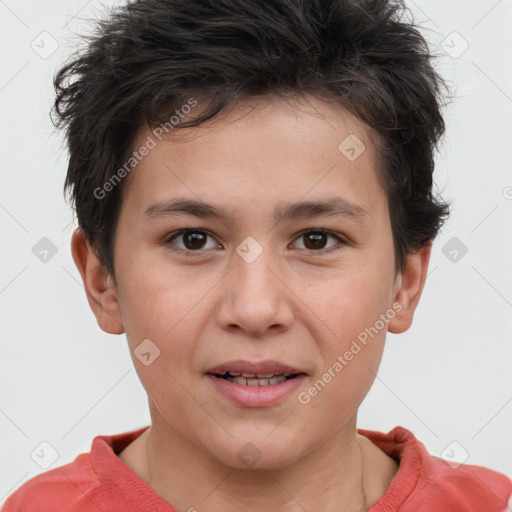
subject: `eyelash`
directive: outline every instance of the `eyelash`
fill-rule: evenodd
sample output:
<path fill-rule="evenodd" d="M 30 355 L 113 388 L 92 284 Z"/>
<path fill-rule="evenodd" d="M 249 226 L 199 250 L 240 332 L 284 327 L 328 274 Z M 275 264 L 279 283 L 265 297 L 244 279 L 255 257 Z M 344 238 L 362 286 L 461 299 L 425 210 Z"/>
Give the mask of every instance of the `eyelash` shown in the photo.
<path fill-rule="evenodd" d="M 348 242 L 334 232 L 321 228 L 311 228 L 300 231 L 294 240 L 296 240 L 307 234 L 312 233 L 333 236 L 339 243 L 327 249 L 312 250 L 300 249 L 315 255 L 324 255 L 341 250 Z M 177 231 L 171 234 L 166 238 L 165 243 L 166 245 L 171 244 L 172 241 L 177 238 L 188 233 L 193 233 L 198 232 L 203 233 L 213 238 L 215 238 L 208 230 L 197 228 L 188 228 Z M 172 250 L 179 254 L 182 254 L 189 257 L 194 257 L 201 256 L 201 253 L 204 253 L 208 250 L 195 250 L 197 251 L 174 248 Z"/>

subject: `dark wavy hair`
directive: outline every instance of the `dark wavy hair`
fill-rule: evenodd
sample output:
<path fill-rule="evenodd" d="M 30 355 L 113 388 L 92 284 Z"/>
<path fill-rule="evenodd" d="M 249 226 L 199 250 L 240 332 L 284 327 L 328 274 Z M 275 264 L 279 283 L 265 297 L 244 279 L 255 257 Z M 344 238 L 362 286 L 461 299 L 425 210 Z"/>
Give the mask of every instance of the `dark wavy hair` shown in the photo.
<path fill-rule="evenodd" d="M 446 129 L 441 109 L 445 105 L 447 85 L 434 69 L 428 44 L 415 25 L 412 15 L 401 0 L 138 0 L 112 10 L 108 17 L 97 22 L 93 35 L 85 36 L 86 47 L 76 52 L 54 77 L 56 96 L 51 115 L 56 127 L 64 127 L 69 155 L 69 163 L 64 188 L 70 194 L 79 225 L 114 281 L 113 249 L 123 181 L 100 200 L 94 192 L 113 176 L 130 154 L 135 137 L 143 122 L 151 127 L 163 122 L 171 111 L 191 98 L 207 98 L 207 108 L 192 122 L 179 123 L 176 128 L 196 126 L 252 95 L 315 94 L 334 101 L 368 125 L 378 141 L 379 167 L 377 176 L 387 195 L 393 236 L 397 272 L 404 269 L 406 254 L 414 252 L 435 238 L 449 212 L 449 206 L 433 194 L 434 153 Z"/>

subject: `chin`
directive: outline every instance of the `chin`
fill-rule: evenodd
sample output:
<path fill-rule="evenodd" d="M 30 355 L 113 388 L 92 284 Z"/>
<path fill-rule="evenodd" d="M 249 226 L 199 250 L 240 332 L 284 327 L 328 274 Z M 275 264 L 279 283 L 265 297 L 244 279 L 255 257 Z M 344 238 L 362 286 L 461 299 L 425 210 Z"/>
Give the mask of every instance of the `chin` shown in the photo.
<path fill-rule="evenodd" d="M 258 470 L 274 470 L 284 468 L 294 463 L 299 457 L 300 453 L 297 444 L 290 441 L 290 438 L 285 439 L 281 439 L 277 437 L 271 440 L 267 439 L 268 431 L 263 435 L 256 436 L 244 435 L 239 435 L 235 436 L 229 446 L 225 446 L 225 451 L 220 447 L 211 454 L 224 464 L 233 468 L 239 469 Z"/>

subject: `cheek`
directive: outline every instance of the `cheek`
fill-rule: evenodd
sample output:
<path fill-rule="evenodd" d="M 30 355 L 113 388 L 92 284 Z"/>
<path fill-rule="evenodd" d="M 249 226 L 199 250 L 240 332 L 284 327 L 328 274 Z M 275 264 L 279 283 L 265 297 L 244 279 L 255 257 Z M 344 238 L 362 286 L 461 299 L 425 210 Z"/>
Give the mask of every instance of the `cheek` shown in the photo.
<path fill-rule="evenodd" d="M 212 285 L 208 282 L 191 283 L 183 273 L 173 273 L 172 277 L 161 268 L 141 265 L 137 268 L 125 268 L 125 274 L 132 277 L 123 281 L 124 285 L 120 294 L 120 308 L 133 361 L 141 382 L 150 396 L 154 396 L 157 403 L 160 399 L 154 395 L 164 389 L 161 399 L 167 400 L 180 395 L 180 387 L 177 382 L 185 382 L 189 376 L 196 346 L 195 340 L 200 338 L 205 318 L 209 318 L 208 303 L 201 299 Z M 142 342 L 147 345 L 150 356 L 141 357 Z M 145 365 L 148 360 L 152 361 L 149 365 Z"/>
<path fill-rule="evenodd" d="M 120 294 L 120 307 L 122 316 L 129 333 L 136 337 L 153 337 L 159 340 L 164 344 L 178 332 L 192 327 L 191 317 L 203 294 L 202 288 L 187 280 L 185 274 L 162 266 L 143 264 L 141 259 L 141 264 L 128 266 L 124 269 L 123 287 Z"/>
<path fill-rule="evenodd" d="M 370 388 L 375 378 L 381 359 L 389 321 L 393 318 L 387 299 L 387 292 L 383 291 L 386 286 L 382 281 L 381 273 L 373 271 L 354 272 L 349 276 L 343 276 L 336 280 L 331 280 L 328 287 L 321 289 L 310 286 L 305 290 L 304 302 L 315 312 L 310 325 L 318 326 L 318 331 L 314 334 L 316 342 L 322 354 L 322 367 L 316 381 L 315 389 L 310 390 L 311 394 L 323 395 L 316 405 L 336 403 L 341 406 L 340 412 L 357 408 Z"/>
<path fill-rule="evenodd" d="M 338 350 L 343 348 L 367 328 L 371 327 L 389 307 L 387 284 L 383 282 L 382 275 L 373 268 L 354 269 L 341 275 L 336 279 L 330 279 L 326 285 L 325 281 L 318 286 L 308 285 L 302 299 L 304 303 L 315 315 L 319 319 L 325 335 L 317 338 L 319 340 L 329 340 L 329 345 Z"/>
<path fill-rule="evenodd" d="M 184 417 L 194 418 L 198 413 L 186 392 L 187 382 L 190 376 L 195 344 L 192 341 L 197 338 L 198 321 L 194 317 L 192 305 L 179 294 L 179 300 L 177 300 L 178 293 L 166 287 L 154 287 L 147 281 L 134 287 L 134 293 L 124 306 L 124 312 L 130 323 L 130 331 L 126 333 L 133 363 L 141 383 L 149 397 L 164 417 L 166 411 L 173 411 Z"/>
<path fill-rule="evenodd" d="M 324 326 L 323 331 L 316 334 L 316 340 L 322 356 L 318 372 L 305 388 L 301 390 L 300 401 L 306 408 L 304 412 L 312 429 L 336 429 L 356 412 L 374 382 L 382 357 L 388 324 L 380 319 L 380 315 L 386 311 L 379 300 L 358 301 L 351 295 L 344 297 L 336 296 L 324 297 L 327 322 L 328 328 Z"/>

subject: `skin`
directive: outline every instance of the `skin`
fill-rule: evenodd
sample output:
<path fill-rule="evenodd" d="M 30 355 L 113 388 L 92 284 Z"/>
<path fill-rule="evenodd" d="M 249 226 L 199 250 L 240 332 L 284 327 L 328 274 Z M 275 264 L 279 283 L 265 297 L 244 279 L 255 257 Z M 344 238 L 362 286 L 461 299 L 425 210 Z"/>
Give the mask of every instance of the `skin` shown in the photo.
<path fill-rule="evenodd" d="M 126 333 L 134 365 L 148 396 L 152 426 L 118 455 L 120 459 L 164 499 L 179 510 L 349 511 L 367 510 L 385 494 L 399 465 L 356 430 L 357 410 L 372 385 L 380 363 L 387 332 L 400 333 L 409 329 L 426 280 L 431 244 L 408 256 L 404 272 L 396 273 L 392 233 L 386 195 L 378 181 L 376 171 L 378 157 L 367 126 L 335 104 L 312 96 L 292 101 L 274 97 L 253 99 L 199 127 L 176 131 L 157 144 L 126 179 L 118 225 L 115 234 L 114 264 L 117 286 L 99 262 L 92 247 L 78 229 L 72 237 L 72 254 L 83 280 L 89 303 L 102 330 L 114 334 Z M 295 392 L 276 406 L 259 408 L 239 407 L 218 394 L 204 375 L 208 368 L 233 359 L 278 360 L 304 370 L 308 375 L 301 390 L 307 390 L 351 345 L 360 333 L 373 324 L 396 303 L 402 308 L 308 404 L 301 404 Z M 333 216 L 308 217 L 274 223 L 273 214 L 275 206 L 305 200 L 321 200 L 339 195 L 365 209 L 368 217 L 363 221 Z M 200 200 L 227 209 L 229 222 L 186 215 L 146 220 L 143 213 L 151 203 L 177 196 Z M 200 249 L 190 249 L 185 236 L 168 243 L 169 235 L 183 228 L 201 228 L 211 234 Z M 366 144 L 366 150 L 352 163 L 337 148 L 350 133 Z M 149 339 L 160 349 L 160 356 L 145 367 L 133 353 L 144 339 Z M 254 238 L 264 251 L 249 264 L 235 250 L 248 235 Z M 248 468 L 236 455 L 248 441 L 263 455 L 256 465 Z M 344 245 L 330 235 L 315 247 L 300 230 L 325 228 L 346 241 Z M 140 147 L 152 132 L 142 126 L 133 147 Z M 179 248 L 193 254 L 188 257 L 177 253 Z M 339 250 L 325 253 L 338 244 Z"/>

